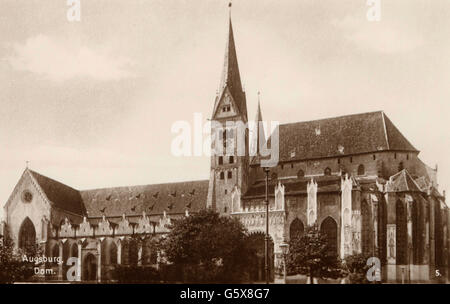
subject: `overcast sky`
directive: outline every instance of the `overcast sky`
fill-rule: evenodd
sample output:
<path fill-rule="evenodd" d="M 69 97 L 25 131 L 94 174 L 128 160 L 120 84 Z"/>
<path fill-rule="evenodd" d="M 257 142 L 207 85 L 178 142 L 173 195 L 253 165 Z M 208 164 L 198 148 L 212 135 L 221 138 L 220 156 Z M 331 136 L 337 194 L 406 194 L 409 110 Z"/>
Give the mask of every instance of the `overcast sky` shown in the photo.
<path fill-rule="evenodd" d="M 193 121 L 194 112 L 202 113 L 204 120 L 210 116 L 220 78 L 227 32 L 228 4 L 226 0 L 125 0 L 81 0 L 81 22 L 69 22 L 66 17 L 68 7 L 65 0 L 0 0 L 0 202 L 5 203 L 29 160 L 32 169 L 79 189 L 201 179 L 209 178 L 209 159 L 205 157 L 173 157 L 170 151 L 172 138 L 171 127 L 176 120 Z M 261 91 L 262 118 L 286 123 L 370 111 L 383 110 L 420 152 L 420 157 L 433 168 L 438 163 L 440 190 L 448 188 L 450 181 L 450 139 L 448 131 L 450 108 L 450 2 L 446 0 L 381 0 L 381 22 L 369 22 L 366 17 L 367 9 L 366 0 L 234 0 L 232 17 L 242 80 L 246 90 L 250 119 L 256 115 L 257 91 Z"/>

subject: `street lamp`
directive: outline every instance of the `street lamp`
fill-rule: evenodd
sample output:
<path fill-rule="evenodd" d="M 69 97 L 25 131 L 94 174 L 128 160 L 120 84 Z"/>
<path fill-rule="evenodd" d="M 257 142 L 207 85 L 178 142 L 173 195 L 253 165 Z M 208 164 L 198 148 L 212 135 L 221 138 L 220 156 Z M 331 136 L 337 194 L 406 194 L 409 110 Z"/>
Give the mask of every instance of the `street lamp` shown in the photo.
<path fill-rule="evenodd" d="M 285 285 L 286 283 L 286 257 L 288 250 L 288 245 L 287 243 L 283 243 L 279 245 L 282 251 L 283 259 L 283 281 Z"/>
<path fill-rule="evenodd" d="M 405 269 L 406 267 L 402 265 L 401 267 L 400 265 L 401 271 L 402 284 L 405 284 Z"/>
<path fill-rule="evenodd" d="M 265 177 L 265 194 L 266 214 L 266 222 L 265 243 L 265 270 L 266 284 L 269 284 L 269 265 L 268 261 L 269 241 L 269 209 L 268 188 L 268 181 L 269 171 L 270 171 L 268 167 L 264 167 Z"/>

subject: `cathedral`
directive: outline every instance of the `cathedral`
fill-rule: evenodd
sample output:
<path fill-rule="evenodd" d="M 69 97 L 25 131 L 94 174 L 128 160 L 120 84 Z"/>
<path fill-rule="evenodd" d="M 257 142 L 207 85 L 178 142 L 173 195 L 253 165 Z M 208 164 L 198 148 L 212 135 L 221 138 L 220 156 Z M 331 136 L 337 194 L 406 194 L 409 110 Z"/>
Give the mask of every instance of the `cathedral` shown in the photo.
<path fill-rule="evenodd" d="M 264 235 L 266 227 L 266 178 L 268 175 L 269 224 L 270 245 L 269 250 L 270 274 L 272 281 L 280 272 L 283 258 L 282 247 L 294 236 L 301 235 L 309 225 L 317 225 L 326 236 L 331 248 L 340 258 L 359 253 L 378 258 L 381 264 L 381 282 L 449 282 L 450 214 L 443 195 L 438 191 L 437 168 L 431 168 L 420 160 L 419 151 L 407 140 L 383 111 L 379 111 L 317 120 L 279 125 L 279 160 L 276 166 L 270 167 L 267 176 L 262 164 L 263 158 L 257 153 L 252 157 L 249 152 L 250 139 L 249 132 L 245 131 L 245 153 L 212 154 L 209 180 L 87 190 L 78 190 L 26 168 L 4 207 L 4 216 L 0 232 L 9 234 L 19 248 L 38 243 L 47 257 L 58 257 L 65 261 L 72 257 L 78 258 L 78 281 L 112 282 L 112 271 L 117 264 L 129 264 L 135 251 L 139 265 L 158 265 L 161 256 L 154 250 L 151 240 L 168 234 L 171 221 L 187 216 L 205 208 L 212 208 L 223 215 L 238 218 L 248 230 L 258 248 L 259 267 L 252 275 L 252 281 L 265 281 L 264 264 Z M 211 120 L 219 122 L 211 128 L 221 128 L 223 146 L 237 141 L 236 131 L 223 128 L 227 121 L 248 123 L 246 97 L 241 82 L 232 24 L 230 18 L 221 83 L 214 102 Z M 68 264 L 51 264 L 52 273 L 45 276 L 45 280 L 68 280 L 67 274 Z M 132 252 L 129 240 L 135 236 L 143 237 L 138 249 Z M 258 103 L 256 122 L 264 119 Z M 259 138 L 259 128 L 256 133 L 257 142 L 268 140 Z"/>

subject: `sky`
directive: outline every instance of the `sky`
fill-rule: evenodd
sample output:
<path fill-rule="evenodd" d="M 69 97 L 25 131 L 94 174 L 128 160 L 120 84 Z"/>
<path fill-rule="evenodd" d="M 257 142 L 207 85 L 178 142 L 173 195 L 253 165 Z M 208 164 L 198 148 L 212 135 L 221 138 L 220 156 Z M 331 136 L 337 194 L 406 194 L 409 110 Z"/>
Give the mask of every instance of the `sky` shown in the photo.
<path fill-rule="evenodd" d="M 209 178 L 209 160 L 207 156 L 177 157 L 171 154 L 171 143 L 176 136 L 170 129 L 177 120 L 193 123 L 195 113 L 201 113 L 204 122 L 211 116 L 215 95 L 219 85 L 228 28 L 228 2 L 224 0 L 95 0 L 81 0 L 81 21 L 70 22 L 67 18 L 68 5 L 65 0 L 0 0 L 0 205 L 6 202 L 29 160 L 31 169 L 79 189 L 84 189 L 202 179 Z M 286 123 L 364 112 L 382 110 L 421 153 L 420 158 L 433 168 L 437 163 L 439 188 L 444 191 L 450 184 L 450 140 L 448 129 L 450 86 L 450 2 L 446 0 L 381 0 L 381 21 L 371 23 L 367 18 L 368 7 L 365 0 L 334 1 L 330 0 L 235 0 L 231 11 L 241 76 L 245 89 L 250 120 L 256 115 L 257 91 L 261 91 L 261 107 L 264 120 Z"/>

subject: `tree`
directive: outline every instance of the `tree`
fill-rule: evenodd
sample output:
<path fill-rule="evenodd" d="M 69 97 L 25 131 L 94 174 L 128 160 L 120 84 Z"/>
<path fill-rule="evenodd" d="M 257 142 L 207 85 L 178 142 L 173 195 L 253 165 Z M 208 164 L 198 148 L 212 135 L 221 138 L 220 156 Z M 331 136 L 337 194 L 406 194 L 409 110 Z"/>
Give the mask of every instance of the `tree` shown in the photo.
<path fill-rule="evenodd" d="M 185 282 L 218 282 L 225 283 L 236 282 L 244 280 L 246 272 L 250 264 L 251 257 L 248 243 L 246 230 L 242 224 L 238 219 L 229 217 L 222 217 L 217 212 L 210 210 L 202 210 L 200 212 L 178 220 L 174 222 L 169 233 L 162 242 L 161 252 L 164 252 L 163 258 L 169 263 L 181 270 Z"/>
<path fill-rule="evenodd" d="M 345 270 L 341 261 L 335 253 L 330 252 L 329 246 L 325 235 L 320 233 L 319 228 L 315 225 L 307 228 L 303 236 L 291 239 L 289 243 L 289 251 L 286 258 L 286 265 L 288 274 L 291 275 L 301 274 L 309 276 L 313 285 L 314 278 L 331 279 L 337 279 L 345 276 Z"/>
<path fill-rule="evenodd" d="M 359 254 L 355 254 L 347 257 L 345 259 L 346 268 L 348 272 L 348 279 L 351 284 L 367 284 L 371 283 L 367 280 L 367 274 L 371 266 L 367 266 L 367 262 L 370 257 L 369 255 Z"/>
<path fill-rule="evenodd" d="M 33 262 L 23 261 L 23 253 L 30 256 L 34 255 L 38 252 L 37 245 L 31 248 L 27 248 L 23 250 L 19 250 L 14 248 L 14 244 L 12 240 L 9 236 L 7 229 L 5 229 L 3 236 L 0 236 L 0 284 L 10 284 L 19 281 L 24 281 L 30 278 L 34 273 L 34 267 L 38 267 Z"/>

